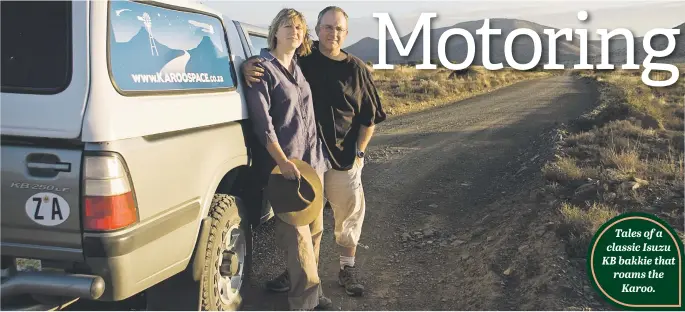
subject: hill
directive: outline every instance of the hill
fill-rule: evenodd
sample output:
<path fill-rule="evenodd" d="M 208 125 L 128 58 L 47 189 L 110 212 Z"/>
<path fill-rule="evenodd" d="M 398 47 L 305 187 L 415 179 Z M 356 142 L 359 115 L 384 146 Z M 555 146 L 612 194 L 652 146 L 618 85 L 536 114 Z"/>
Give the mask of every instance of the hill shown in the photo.
<path fill-rule="evenodd" d="M 681 63 L 685 62 L 685 22 L 673 28 L 674 29 L 680 29 L 680 34 L 675 36 L 676 38 L 676 46 L 674 51 L 666 58 L 661 58 L 651 61 L 653 62 L 657 61 L 671 63 Z M 617 64 L 625 64 L 627 54 L 626 41 L 624 38 L 619 36 L 614 39 L 610 40 L 610 63 Z M 636 37 L 633 42 L 635 61 L 638 64 L 642 63 L 647 56 L 647 53 L 643 47 L 644 37 Z M 664 36 L 655 36 L 652 40 L 652 46 L 656 51 L 660 51 L 666 48 L 668 44 L 668 39 Z M 598 40 L 591 43 L 597 47 L 598 54 L 594 56 L 597 62 L 601 61 L 599 50 L 601 42 Z"/>

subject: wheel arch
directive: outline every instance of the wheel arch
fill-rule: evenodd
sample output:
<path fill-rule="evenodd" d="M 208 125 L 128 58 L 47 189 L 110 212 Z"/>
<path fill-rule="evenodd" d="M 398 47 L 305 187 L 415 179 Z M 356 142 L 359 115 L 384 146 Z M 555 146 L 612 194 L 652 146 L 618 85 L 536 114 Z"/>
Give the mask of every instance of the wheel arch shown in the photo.
<path fill-rule="evenodd" d="M 202 207 L 200 215 L 204 218 L 209 214 L 214 194 L 220 193 L 233 195 L 237 197 L 241 195 L 238 189 L 239 183 L 236 183 L 241 179 L 243 179 L 249 169 L 248 164 L 247 155 L 239 155 L 231 158 L 226 161 L 215 170 L 215 174 L 205 194 L 202 199 Z"/>

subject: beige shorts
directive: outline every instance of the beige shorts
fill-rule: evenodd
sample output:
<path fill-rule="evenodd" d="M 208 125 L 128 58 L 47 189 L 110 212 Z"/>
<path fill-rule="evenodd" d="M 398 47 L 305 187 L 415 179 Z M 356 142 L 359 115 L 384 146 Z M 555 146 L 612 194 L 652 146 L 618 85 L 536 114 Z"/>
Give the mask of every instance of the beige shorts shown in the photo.
<path fill-rule="evenodd" d="M 365 201 L 361 177 L 362 170 L 364 166 L 364 158 L 357 160 L 351 169 L 347 171 L 340 171 L 332 169 L 328 170 L 324 176 L 325 183 L 324 184 L 325 196 L 330 204 L 334 214 L 335 224 L 334 234 L 337 244 L 344 247 L 356 247 L 359 241 L 365 214 Z"/>

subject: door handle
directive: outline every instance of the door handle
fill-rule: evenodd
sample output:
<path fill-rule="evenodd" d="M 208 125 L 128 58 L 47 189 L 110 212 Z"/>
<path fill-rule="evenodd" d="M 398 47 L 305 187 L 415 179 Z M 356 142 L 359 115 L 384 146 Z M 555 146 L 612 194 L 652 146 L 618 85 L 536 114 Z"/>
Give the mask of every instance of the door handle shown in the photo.
<path fill-rule="evenodd" d="M 71 164 L 69 163 L 43 163 L 31 162 L 26 164 L 29 169 L 48 170 L 50 170 L 64 172 L 70 172 L 71 170 Z"/>
<path fill-rule="evenodd" d="M 34 153 L 29 155 L 26 160 L 26 164 L 29 174 L 38 177 L 50 178 L 55 177 L 61 172 L 71 172 L 71 163 L 61 161 L 57 155 L 44 153 Z"/>

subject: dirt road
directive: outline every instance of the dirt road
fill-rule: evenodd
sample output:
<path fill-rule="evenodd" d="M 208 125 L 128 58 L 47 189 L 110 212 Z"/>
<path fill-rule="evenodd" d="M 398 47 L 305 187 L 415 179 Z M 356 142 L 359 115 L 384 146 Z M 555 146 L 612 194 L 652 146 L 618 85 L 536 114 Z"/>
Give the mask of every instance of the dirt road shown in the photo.
<path fill-rule="evenodd" d="M 332 212 L 325 211 L 325 229 L 321 253 L 321 271 L 325 293 L 333 300 L 335 309 L 350 310 L 389 310 L 574 309 L 596 305 L 585 280 L 573 266 L 583 264 L 566 259 L 563 247 L 554 234 L 550 205 L 529 195 L 530 190 L 539 185 L 541 164 L 551 158 L 552 130 L 558 122 L 565 122 L 578 116 L 595 104 L 598 95 L 594 85 L 570 76 L 559 76 L 551 78 L 524 82 L 442 108 L 392 119 L 378 126 L 370 147 L 362 176 L 367 202 L 367 214 L 357 259 L 367 291 L 363 297 L 351 298 L 337 285 L 338 259 L 332 233 Z M 256 231 L 254 273 L 245 302 L 245 310 L 287 310 L 286 296 L 263 291 L 263 282 L 279 273 L 283 268 L 283 255 L 273 247 L 273 231 L 268 226 Z"/>

